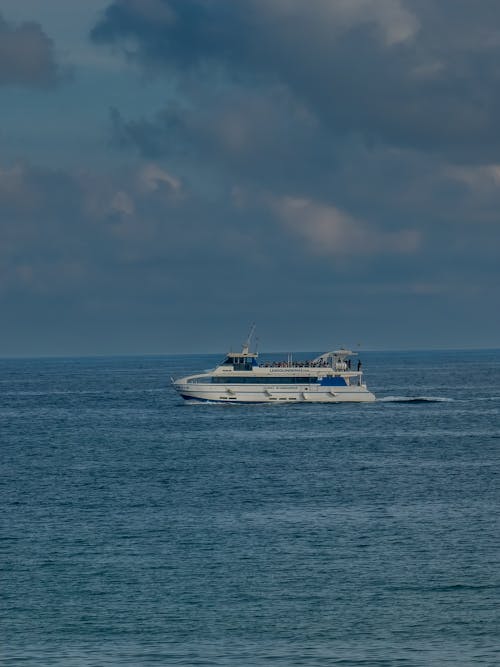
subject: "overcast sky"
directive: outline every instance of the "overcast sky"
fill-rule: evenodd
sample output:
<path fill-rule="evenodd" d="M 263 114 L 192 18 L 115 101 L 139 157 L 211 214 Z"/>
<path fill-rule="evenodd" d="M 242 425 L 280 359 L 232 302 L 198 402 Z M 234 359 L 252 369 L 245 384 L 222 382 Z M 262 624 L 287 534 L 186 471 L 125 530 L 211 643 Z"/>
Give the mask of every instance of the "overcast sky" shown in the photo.
<path fill-rule="evenodd" d="M 252 322 L 257 322 L 261 350 L 322 350 L 341 343 L 369 348 L 500 347 L 500 4 L 493 0 L 68 0 L 3 0 L 0 9 L 0 355 L 211 352 L 240 344 Z"/>

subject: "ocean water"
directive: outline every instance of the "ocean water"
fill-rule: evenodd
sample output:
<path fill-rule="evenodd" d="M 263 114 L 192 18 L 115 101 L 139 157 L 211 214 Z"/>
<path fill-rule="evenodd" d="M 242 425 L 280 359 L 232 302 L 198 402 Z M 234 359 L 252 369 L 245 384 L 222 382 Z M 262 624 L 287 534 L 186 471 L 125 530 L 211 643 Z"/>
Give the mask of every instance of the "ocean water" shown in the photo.
<path fill-rule="evenodd" d="M 169 386 L 169 378 L 214 366 L 214 356 L 0 360 L 1 516 L 0 549 L 0 663 L 4 666 L 116 666 L 120 665 L 257 666 L 498 666 L 500 657 L 500 351 L 465 352 L 363 353 L 367 383 L 380 400 L 372 404 L 213 405 L 184 403 Z"/>

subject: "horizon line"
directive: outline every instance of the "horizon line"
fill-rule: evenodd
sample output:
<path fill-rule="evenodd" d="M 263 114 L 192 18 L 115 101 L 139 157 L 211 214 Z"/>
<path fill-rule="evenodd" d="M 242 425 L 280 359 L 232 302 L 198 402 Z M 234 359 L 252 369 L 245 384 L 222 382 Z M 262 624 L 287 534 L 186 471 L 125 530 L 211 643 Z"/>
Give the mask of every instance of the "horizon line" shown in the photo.
<path fill-rule="evenodd" d="M 204 352 L 142 352 L 106 353 L 94 352 L 90 353 L 34 354 L 24 354 L 0 355 L 0 360 L 33 359 L 76 359 L 109 358 L 166 357 L 195 356 L 208 356 L 223 355 L 227 353 L 219 351 Z M 352 352 L 375 353 L 432 352 L 491 352 L 500 351 L 500 347 L 478 346 L 473 346 L 469 347 L 444 347 L 386 348 L 361 348 L 353 349 Z M 285 350 L 271 350 L 263 352 L 258 355 L 289 354 L 293 353 Z M 297 350 L 292 354 L 317 354 L 320 350 Z"/>

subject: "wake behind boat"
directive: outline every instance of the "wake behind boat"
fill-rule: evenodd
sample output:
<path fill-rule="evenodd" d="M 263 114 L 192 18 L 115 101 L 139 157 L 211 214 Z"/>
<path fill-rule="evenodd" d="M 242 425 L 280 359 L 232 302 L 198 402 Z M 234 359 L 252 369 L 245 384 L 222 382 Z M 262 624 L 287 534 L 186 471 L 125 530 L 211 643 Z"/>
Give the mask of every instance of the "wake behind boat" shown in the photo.
<path fill-rule="evenodd" d="M 352 402 L 371 402 L 376 399 L 364 383 L 361 362 L 357 363 L 356 370 L 352 369 L 354 352 L 344 349 L 327 352 L 309 361 L 293 361 L 290 356 L 286 361 L 258 364 L 258 353 L 250 351 L 250 336 L 240 352 L 229 352 L 221 363 L 212 371 L 190 376 L 172 381 L 174 387 L 184 399 L 215 402 L 265 403 L 270 402 L 314 402 L 329 403 Z"/>

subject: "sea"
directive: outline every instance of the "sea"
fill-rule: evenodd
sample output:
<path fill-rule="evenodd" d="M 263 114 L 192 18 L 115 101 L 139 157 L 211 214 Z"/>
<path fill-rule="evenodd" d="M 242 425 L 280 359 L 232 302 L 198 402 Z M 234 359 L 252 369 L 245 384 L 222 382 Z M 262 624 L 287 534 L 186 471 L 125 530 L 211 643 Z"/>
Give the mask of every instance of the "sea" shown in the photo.
<path fill-rule="evenodd" d="M 170 378 L 214 367 L 219 355 L 19 359 L 0 359 L 0 665 L 45 667 L 166 666 L 247 667 L 324 666 L 363 667 L 500 666 L 500 350 L 470 351 L 366 352 L 361 355 L 366 381 L 379 400 L 370 404 L 219 405 L 185 402 L 172 390 Z"/>

